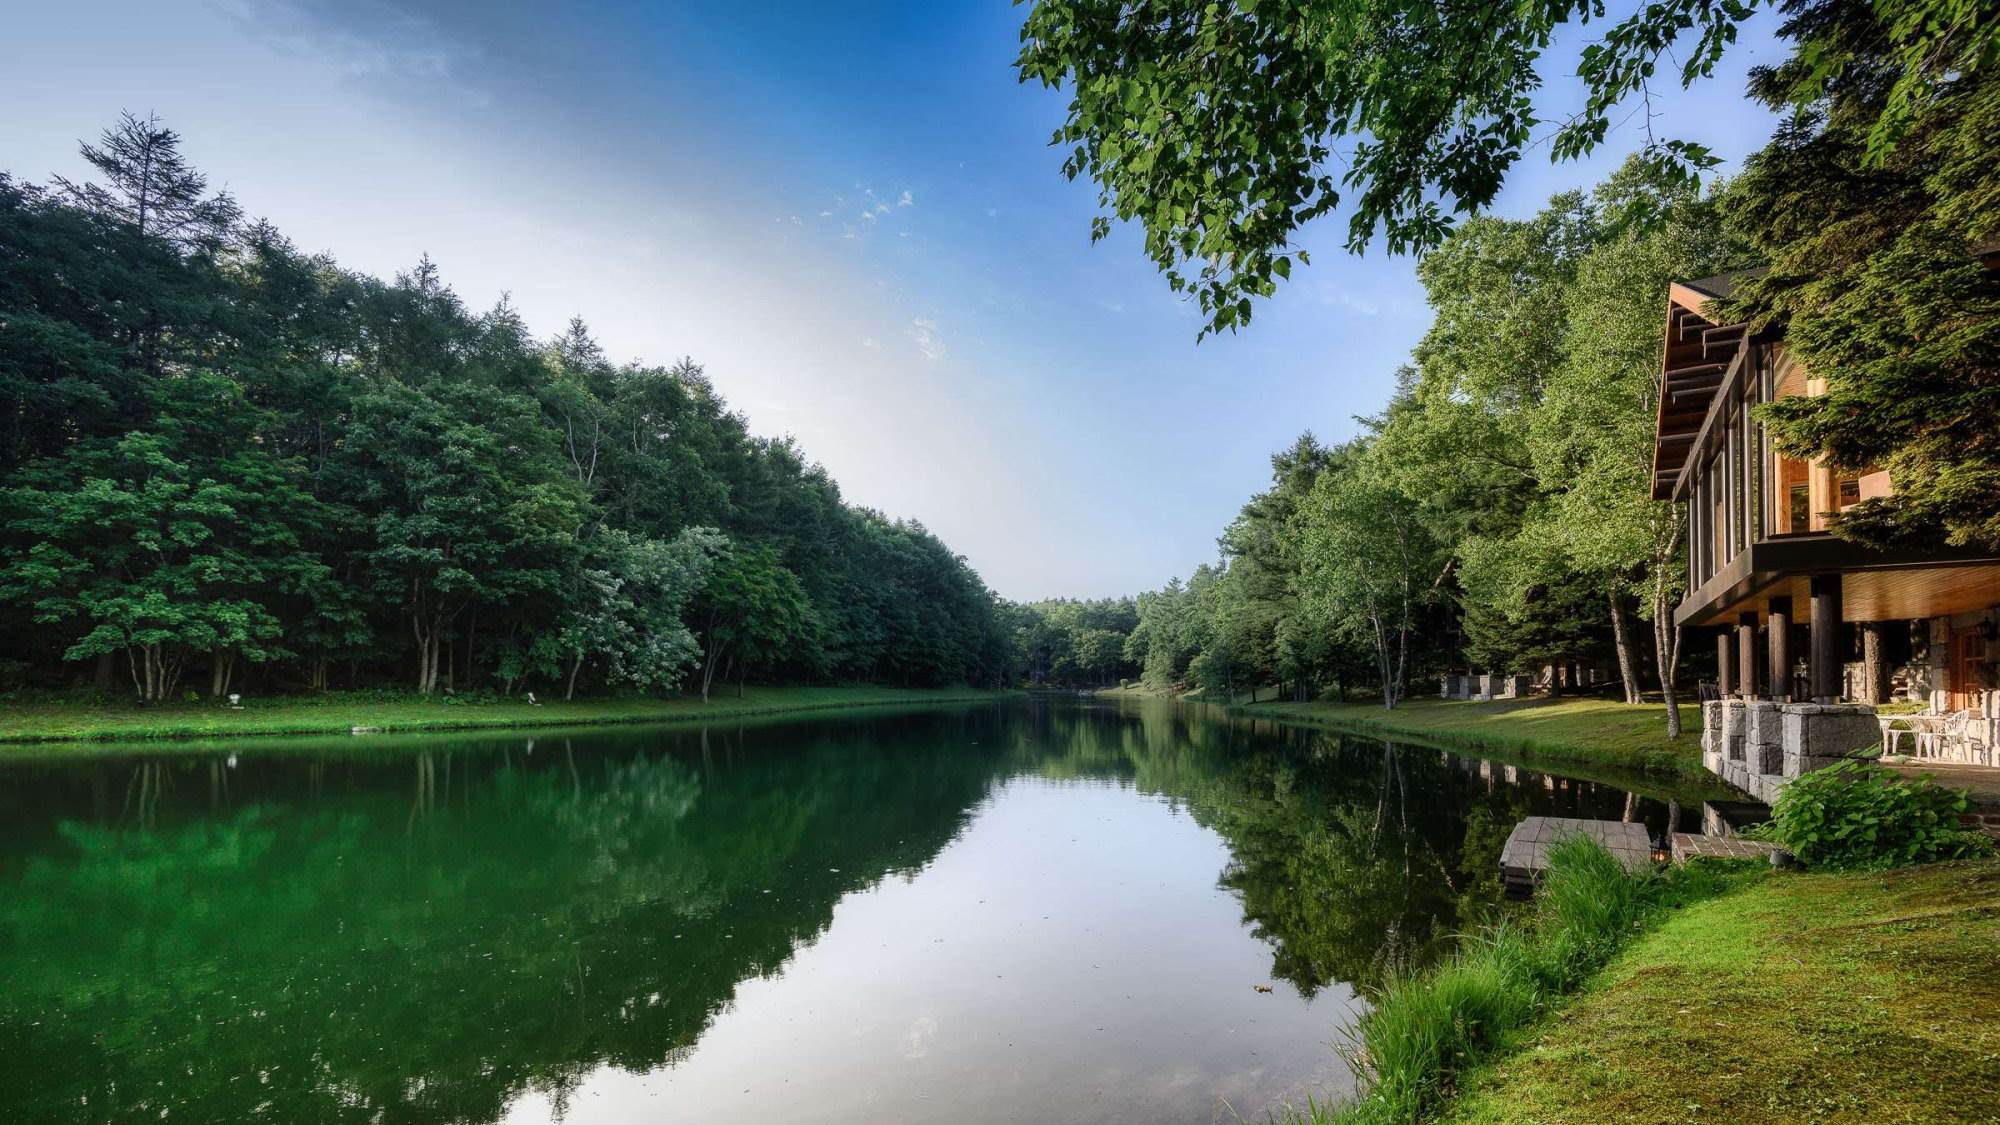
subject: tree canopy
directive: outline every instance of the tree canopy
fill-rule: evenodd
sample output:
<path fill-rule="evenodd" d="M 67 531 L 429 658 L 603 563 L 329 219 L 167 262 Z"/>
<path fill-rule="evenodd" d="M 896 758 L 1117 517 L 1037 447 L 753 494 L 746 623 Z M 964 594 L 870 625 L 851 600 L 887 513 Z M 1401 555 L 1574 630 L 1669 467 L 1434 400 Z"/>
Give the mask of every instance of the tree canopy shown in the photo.
<path fill-rule="evenodd" d="M 610 363 L 580 317 L 542 341 L 505 301 L 486 311 L 468 310 L 429 259 L 386 281 L 300 251 L 267 223 L 243 224 L 238 206 L 185 161 L 172 129 L 128 115 L 82 152 L 99 178 L 40 187 L 0 176 L 0 631 L 20 640 L 0 663 L 0 684 L 60 684 L 84 661 L 108 689 L 122 662 L 138 695 L 156 701 L 196 690 L 184 673 L 206 668 L 211 693 L 248 680 L 262 690 L 403 684 L 422 692 L 675 689 L 691 669 L 725 666 L 740 680 L 998 684 L 1014 675 L 1014 650 L 1000 604 L 968 564 L 923 527 L 844 503 L 837 484 L 790 440 L 756 437 L 692 359 L 665 366 Z"/>
<path fill-rule="evenodd" d="M 1310 252 L 1297 241 L 1307 223 L 1348 207 L 1347 248 L 1357 252 L 1379 237 L 1393 253 L 1441 246 L 1457 218 L 1489 206 L 1514 165 L 1540 144 L 1558 161 L 1586 154 L 1607 140 L 1618 108 L 1666 79 L 1689 85 L 1711 75 L 1760 0 L 1656 0 L 1615 15 L 1602 4 L 1541 0 L 1504 5 L 1439 5 L 1400 0 L 1033 0 L 1021 32 L 1020 78 L 1065 90 L 1069 113 L 1052 138 L 1067 176 L 1095 181 L 1102 211 L 1091 233 L 1102 238 L 1114 218 L 1142 225 L 1146 252 L 1175 288 L 1197 299 L 1208 332 L 1238 328 Z M 2000 21 L 1987 5 L 1953 0 L 1783 0 L 1792 55 L 1765 83 L 1774 100 L 1804 106 L 1857 82 L 1879 92 L 1856 124 L 1868 156 L 1880 160 L 1934 107 L 1957 76 L 1989 73 L 2000 54 Z M 1643 158 L 1657 171 L 1689 182 L 1714 159 L 1700 144 L 1652 136 L 1649 114 Z M 1560 121 L 1547 118 L 1535 102 L 1548 78 L 1573 75 L 1583 86 L 1583 107 Z M 1590 28 L 1590 40 L 1572 56 L 1554 51 L 1558 34 L 1573 26 Z"/>

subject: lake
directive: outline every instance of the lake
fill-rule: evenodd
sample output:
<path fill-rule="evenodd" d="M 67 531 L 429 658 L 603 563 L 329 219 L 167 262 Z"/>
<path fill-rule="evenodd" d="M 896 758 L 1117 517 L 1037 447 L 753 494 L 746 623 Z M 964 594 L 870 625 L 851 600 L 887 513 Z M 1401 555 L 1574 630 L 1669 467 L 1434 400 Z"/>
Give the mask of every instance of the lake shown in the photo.
<path fill-rule="evenodd" d="M 748 725 L 300 740 L 17 762 L 0 767 L 0 1093 L 8 1121 L 539 1122 L 1193 1122 L 1262 1120 L 1267 1108 L 1352 1087 L 1338 1045 L 1367 988 L 1394 965 L 1421 962 L 1502 905 L 1496 856 L 1517 819 L 1534 814 L 1641 818 L 1658 833 L 1677 812 L 1655 796 L 1384 741 L 1226 717 L 1196 706 L 1042 699 Z"/>

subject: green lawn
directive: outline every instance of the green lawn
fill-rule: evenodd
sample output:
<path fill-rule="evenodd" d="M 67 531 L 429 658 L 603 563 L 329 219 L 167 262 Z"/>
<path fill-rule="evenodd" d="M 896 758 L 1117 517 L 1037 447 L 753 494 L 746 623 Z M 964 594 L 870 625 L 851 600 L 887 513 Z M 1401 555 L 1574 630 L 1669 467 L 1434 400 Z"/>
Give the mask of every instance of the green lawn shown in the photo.
<path fill-rule="evenodd" d="M 1684 780 L 1713 781 L 1700 762 L 1700 718 L 1698 705 L 1684 703 L 1680 708 L 1684 732 L 1679 739 L 1667 739 L 1663 704 L 1628 705 L 1614 700 L 1578 699 L 1477 702 L 1412 699 L 1387 712 L 1377 703 L 1265 703 L 1240 705 L 1237 709 L 1251 715 L 1330 724 L 1346 728 L 1407 736 L 1438 743 L 1486 747 L 1507 752 L 1527 763 L 1607 766 Z"/>
<path fill-rule="evenodd" d="M 2000 1122 L 2000 879 L 2000 860 L 1983 860 L 1864 875 L 1777 874 L 1726 896 L 1687 907 L 1628 947 L 1573 1002 L 1513 1043 L 1503 1060 L 1475 1078 L 1449 1118 L 1460 1125 L 1709 1122 L 1773 1125 L 1794 1122 Z"/>
<path fill-rule="evenodd" d="M 742 697 L 724 692 L 705 705 L 697 698 L 546 701 L 534 707 L 521 700 L 451 703 L 443 699 L 332 693 L 321 696 L 250 698 L 239 711 L 204 702 L 140 707 L 130 703 L 68 702 L 0 702 L 0 744 L 291 734 L 346 733 L 357 726 L 382 731 L 403 731 L 730 719 L 785 712 L 869 706 L 906 705 L 995 698 L 1005 693 L 967 689 L 904 689 L 865 687 L 827 687 L 747 688 Z"/>

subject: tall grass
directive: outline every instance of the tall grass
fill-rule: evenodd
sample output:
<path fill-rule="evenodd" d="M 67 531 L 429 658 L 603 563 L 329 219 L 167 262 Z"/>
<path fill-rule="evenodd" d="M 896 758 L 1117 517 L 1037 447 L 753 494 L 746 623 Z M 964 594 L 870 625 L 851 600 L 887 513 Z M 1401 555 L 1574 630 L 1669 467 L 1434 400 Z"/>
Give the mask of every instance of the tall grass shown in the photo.
<path fill-rule="evenodd" d="M 1370 1012 L 1359 1020 L 1345 1054 L 1364 1086 L 1359 1097 L 1339 1105 L 1315 1102 L 1281 1115 L 1278 1120 L 1326 1125 L 1402 1125 L 1432 1117 L 1456 1092 L 1465 1073 L 1492 1055 L 1508 1034 L 1524 1026 L 1599 969 L 1662 908 L 1714 894 L 1732 878 L 1702 863 L 1668 872 L 1630 874 L 1595 840 L 1576 834 L 1558 842 L 1550 851 L 1550 865 L 1530 917 L 1467 938 L 1455 954 L 1427 971 L 1398 975 L 1377 992 Z"/>

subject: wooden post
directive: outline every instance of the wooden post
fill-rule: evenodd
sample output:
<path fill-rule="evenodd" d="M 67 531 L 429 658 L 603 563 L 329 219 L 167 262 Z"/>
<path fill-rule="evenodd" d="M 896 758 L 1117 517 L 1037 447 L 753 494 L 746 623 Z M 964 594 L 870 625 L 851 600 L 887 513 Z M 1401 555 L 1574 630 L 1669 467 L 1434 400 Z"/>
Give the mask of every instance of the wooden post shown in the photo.
<path fill-rule="evenodd" d="M 1726 698 L 1731 695 L 1735 685 L 1731 666 L 1735 648 L 1731 631 L 1723 628 L 1717 635 L 1717 691 L 1719 697 Z"/>
<path fill-rule="evenodd" d="M 1736 636 L 1738 649 L 1736 662 L 1739 670 L 1741 694 L 1747 699 L 1755 698 L 1757 684 L 1756 635 L 1759 615 L 1754 611 L 1739 614 Z"/>
<path fill-rule="evenodd" d="M 1839 635 L 1841 616 L 1841 578 L 1839 574 L 1813 575 L 1810 581 L 1811 602 L 1810 611 L 1811 694 L 1815 703 L 1836 703 L 1841 694 L 1842 663 L 1840 659 Z"/>
<path fill-rule="evenodd" d="M 1793 693 L 1791 657 L 1789 651 L 1789 634 L 1793 614 L 1792 599 L 1788 596 L 1771 598 L 1768 605 L 1768 631 L 1767 642 L 1769 661 L 1769 695 L 1781 701 L 1789 700 Z"/>

